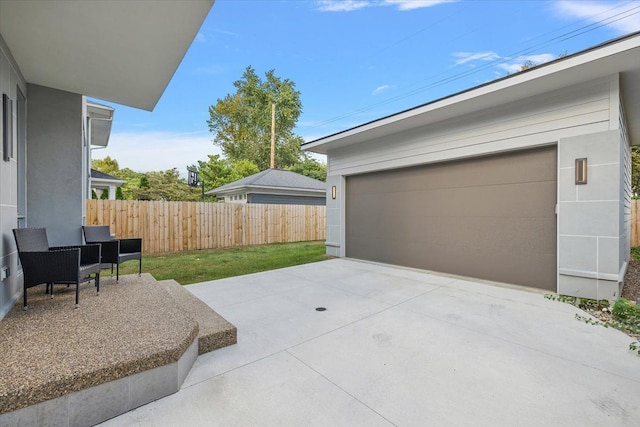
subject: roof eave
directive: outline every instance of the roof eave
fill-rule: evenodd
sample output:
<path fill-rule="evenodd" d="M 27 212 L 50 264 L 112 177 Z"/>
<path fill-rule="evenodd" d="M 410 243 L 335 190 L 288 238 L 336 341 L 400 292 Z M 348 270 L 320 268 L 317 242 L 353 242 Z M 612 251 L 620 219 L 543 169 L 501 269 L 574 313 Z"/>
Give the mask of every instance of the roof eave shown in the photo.
<path fill-rule="evenodd" d="M 102 99 L 150 111 L 154 108 L 173 76 L 210 10 L 214 0 L 155 2 L 152 6 L 145 2 L 117 2 L 113 1 L 93 2 L 72 2 L 33 0 L 27 2 L 1 0 L 0 5 L 0 26 L 3 39 L 26 81 L 30 83 Z"/>

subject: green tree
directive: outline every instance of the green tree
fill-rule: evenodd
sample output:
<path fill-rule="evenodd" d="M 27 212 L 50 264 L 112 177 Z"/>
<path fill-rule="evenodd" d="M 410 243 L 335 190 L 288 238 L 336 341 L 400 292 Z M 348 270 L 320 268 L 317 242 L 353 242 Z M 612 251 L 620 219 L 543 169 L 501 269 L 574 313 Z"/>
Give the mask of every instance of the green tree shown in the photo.
<path fill-rule="evenodd" d="M 261 79 L 252 67 L 248 66 L 245 70 L 241 79 L 235 82 L 236 93 L 217 100 L 216 104 L 209 107 L 210 118 L 207 122 L 210 130 L 215 136 L 214 143 L 220 147 L 227 158 L 233 162 L 244 160 L 252 161 L 261 171 L 270 167 L 271 127 L 271 104 L 276 103 L 275 132 L 276 136 L 275 167 L 282 168 L 296 164 L 301 160 L 301 144 L 304 142 L 302 138 L 294 134 L 293 130 L 302 111 L 300 92 L 295 89 L 295 83 L 288 79 L 282 79 L 275 75 L 275 69 L 265 73 L 265 80 Z"/>
<path fill-rule="evenodd" d="M 325 164 L 321 163 L 309 156 L 305 156 L 302 161 L 294 165 L 288 167 L 285 169 L 322 181 L 326 181 L 327 169 Z"/>
<path fill-rule="evenodd" d="M 121 187 L 117 187 L 116 190 L 116 200 L 124 200 L 123 191 Z"/>
<path fill-rule="evenodd" d="M 101 194 L 100 197 L 101 200 L 108 200 L 109 196 L 109 190 L 107 189 L 103 189 Z"/>
<path fill-rule="evenodd" d="M 92 168 L 98 171 L 111 175 L 118 176 L 116 175 L 119 170 L 119 166 L 117 161 L 108 156 L 103 159 L 92 159 Z"/>
<path fill-rule="evenodd" d="M 254 174 L 260 171 L 257 165 L 249 160 L 244 159 L 235 161 L 229 160 L 218 155 L 209 155 L 207 161 L 198 161 L 198 166 L 192 165 L 188 168 L 199 170 L 200 178 L 204 180 L 206 190 L 210 190 Z"/>
<path fill-rule="evenodd" d="M 138 188 L 132 188 L 132 195 L 134 199 L 143 200 L 187 201 L 196 201 L 201 200 L 201 194 L 200 189 L 189 187 L 185 179 L 180 177 L 178 169 L 175 168 L 164 171 L 156 171 L 144 173 L 140 180 Z"/>
<path fill-rule="evenodd" d="M 632 196 L 637 199 L 640 195 L 640 146 L 632 146 L 631 149 L 632 173 L 631 188 L 632 186 Z"/>

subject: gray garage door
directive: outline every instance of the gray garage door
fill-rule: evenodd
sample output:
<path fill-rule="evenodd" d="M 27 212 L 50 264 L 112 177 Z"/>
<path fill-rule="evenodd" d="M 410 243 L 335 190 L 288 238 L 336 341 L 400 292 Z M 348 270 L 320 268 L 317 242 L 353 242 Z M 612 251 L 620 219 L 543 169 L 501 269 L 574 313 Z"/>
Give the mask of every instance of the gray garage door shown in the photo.
<path fill-rule="evenodd" d="M 556 290 L 556 150 L 554 146 L 465 160 L 351 176 L 346 179 L 346 255 L 350 257 L 437 271 L 552 290 Z"/>

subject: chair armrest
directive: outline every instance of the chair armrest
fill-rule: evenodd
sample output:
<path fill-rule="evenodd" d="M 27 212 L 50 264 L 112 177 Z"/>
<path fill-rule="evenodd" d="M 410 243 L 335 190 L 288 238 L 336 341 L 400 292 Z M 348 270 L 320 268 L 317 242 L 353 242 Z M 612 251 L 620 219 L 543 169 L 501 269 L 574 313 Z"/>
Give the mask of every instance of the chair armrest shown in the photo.
<path fill-rule="evenodd" d="M 142 238 L 129 238 L 127 239 L 119 239 L 120 245 L 120 253 L 129 253 L 142 252 Z"/>
<path fill-rule="evenodd" d="M 88 244 L 86 245 L 77 245 L 57 247 L 51 247 L 49 251 L 61 251 L 73 249 L 80 249 L 80 261 L 81 265 L 100 263 L 101 259 L 101 248 L 100 244 Z"/>
<path fill-rule="evenodd" d="M 27 286 L 43 283 L 62 281 L 72 281 L 77 278 L 80 264 L 80 249 L 76 248 L 53 250 L 45 252 L 21 252 L 19 255 L 25 276 L 25 280 L 28 281 Z"/>

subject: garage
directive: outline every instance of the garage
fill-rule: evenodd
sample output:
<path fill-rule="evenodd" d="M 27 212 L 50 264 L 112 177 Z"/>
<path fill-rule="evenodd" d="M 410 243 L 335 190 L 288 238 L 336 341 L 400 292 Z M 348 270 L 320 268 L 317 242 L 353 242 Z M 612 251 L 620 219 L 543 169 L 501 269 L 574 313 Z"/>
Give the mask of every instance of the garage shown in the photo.
<path fill-rule="evenodd" d="M 554 145 L 541 148 L 513 151 L 502 154 L 347 176 L 345 196 L 345 243 L 347 257 L 375 261 L 551 290 L 557 287 L 557 225 L 556 214 L 557 192 L 557 149 Z"/>

